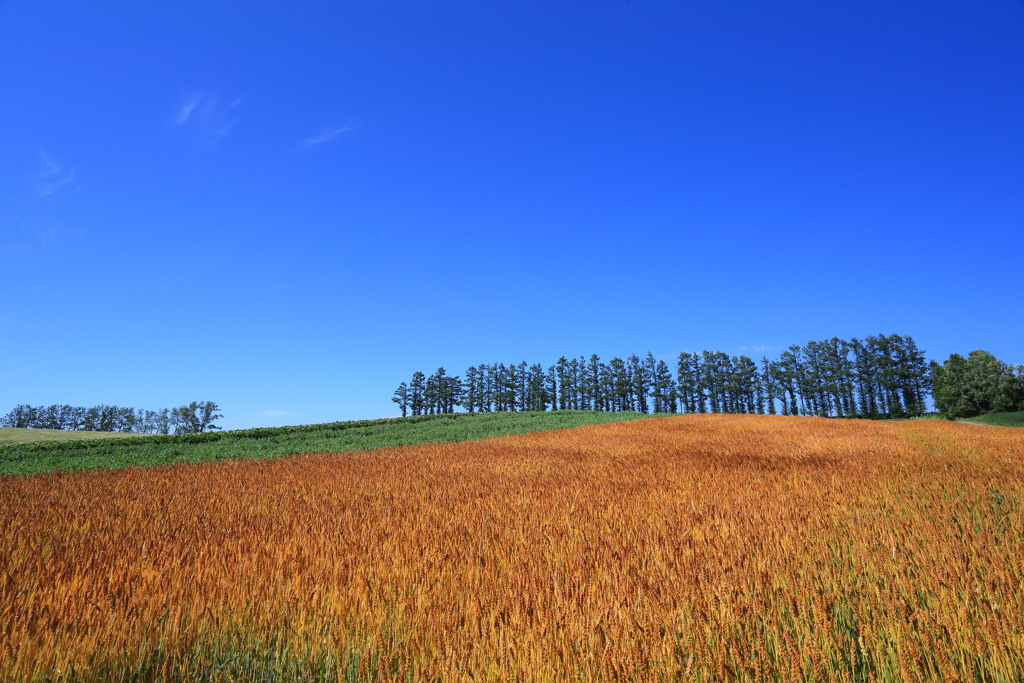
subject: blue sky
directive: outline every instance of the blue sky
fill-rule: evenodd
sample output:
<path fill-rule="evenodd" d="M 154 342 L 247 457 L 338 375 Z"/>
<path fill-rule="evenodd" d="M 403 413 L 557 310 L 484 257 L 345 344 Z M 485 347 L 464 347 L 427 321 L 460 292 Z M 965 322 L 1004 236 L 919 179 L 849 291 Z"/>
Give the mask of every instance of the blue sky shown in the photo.
<path fill-rule="evenodd" d="M 6 0 L 0 11 L 0 414 L 21 403 L 113 404 L 157 408 L 208 399 L 219 402 L 228 428 L 393 416 L 392 390 L 415 370 L 458 372 L 477 362 L 553 362 L 559 355 L 653 353 L 668 360 L 684 349 L 770 355 L 794 342 L 895 332 L 912 335 L 932 359 L 983 347 L 1005 361 L 1024 363 L 1024 3 L 1011 0 L 980 2 L 451 2 L 133 3 Z"/>

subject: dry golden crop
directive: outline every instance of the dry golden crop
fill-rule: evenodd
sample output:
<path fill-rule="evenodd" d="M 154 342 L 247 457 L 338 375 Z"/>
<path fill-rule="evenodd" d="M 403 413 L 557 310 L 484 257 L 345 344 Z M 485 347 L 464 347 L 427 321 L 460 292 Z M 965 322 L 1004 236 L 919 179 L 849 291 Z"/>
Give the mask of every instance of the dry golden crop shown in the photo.
<path fill-rule="evenodd" d="M 592 680 L 1021 680 L 1024 675 L 1024 430 L 924 421 L 889 423 L 802 418 L 713 415 L 650 419 L 465 443 L 351 453 L 0 479 L 0 677 L 11 680 L 76 679 L 531 681 Z"/>

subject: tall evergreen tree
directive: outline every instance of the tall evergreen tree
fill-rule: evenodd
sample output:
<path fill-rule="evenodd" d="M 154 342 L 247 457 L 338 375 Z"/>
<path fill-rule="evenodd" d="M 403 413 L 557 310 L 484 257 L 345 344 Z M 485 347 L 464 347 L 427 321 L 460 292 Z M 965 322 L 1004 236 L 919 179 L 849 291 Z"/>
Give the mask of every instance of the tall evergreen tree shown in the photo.
<path fill-rule="evenodd" d="M 569 394 L 568 367 L 568 361 L 564 356 L 560 356 L 555 365 L 558 387 L 558 405 L 560 409 L 565 410 L 571 409 Z"/>
<path fill-rule="evenodd" d="M 590 409 L 597 411 L 604 410 L 603 394 L 601 390 L 602 364 L 597 354 L 592 354 L 587 365 L 587 379 L 588 395 L 590 402 Z"/>
<path fill-rule="evenodd" d="M 547 395 L 545 389 L 545 373 L 542 365 L 538 364 L 531 365 L 528 371 L 528 410 L 537 411 L 546 411 L 548 402 Z"/>
<path fill-rule="evenodd" d="M 547 384 L 547 392 L 552 406 L 552 410 L 558 410 L 562 407 L 558 403 L 557 399 L 558 395 L 558 389 L 557 372 L 556 367 L 553 365 L 548 368 L 546 384 Z"/>
<path fill-rule="evenodd" d="M 772 365 L 766 357 L 762 357 L 761 364 L 761 371 L 760 375 L 763 393 L 765 397 L 765 406 L 768 414 L 773 415 L 777 414 L 776 400 L 779 396 L 780 389 L 772 374 Z"/>
<path fill-rule="evenodd" d="M 406 417 L 409 404 L 409 392 L 407 384 L 402 381 L 395 391 L 391 400 L 398 405 L 401 411 L 402 417 Z"/>
<path fill-rule="evenodd" d="M 757 366 L 753 360 L 743 354 L 734 359 L 732 364 L 737 378 L 736 384 L 740 395 L 739 403 L 741 407 L 740 412 L 750 414 L 754 413 L 763 414 L 763 398 L 761 394 L 761 384 Z"/>
<path fill-rule="evenodd" d="M 418 416 L 424 414 L 425 402 L 426 377 L 423 372 L 417 371 L 413 373 L 409 386 L 409 403 L 413 416 Z"/>
<path fill-rule="evenodd" d="M 658 360 L 653 373 L 653 390 L 654 412 L 659 413 L 676 413 L 676 390 L 671 371 L 664 360 Z"/>
<path fill-rule="evenodd" d="M 622 412 L 628 409 L 628 405 L 627 401 L 630 389 L 630 384 L 627 367 L 625 361 L 617 357 L 613 357 L 608 363 L 609 375 L 607 378 L 608 384 L 608 391 L 611 401 L 610 411 L 614 412 Z"/>
<path fill-rule="evenodd" d="M 568 396 L 571 409 L 576 410 L 580 410 L 581 406 L 580 363 L 578 359 L 574 357 L 568 361 L 567 377 L 569 385 Z"/>
<path fill-rule="evenodd" d="M 790 345 L 788 349 L 780 354 L 779 360 L 775 365 L 776 372 L 775 379 L 781 386 L 789 402 L 783 415 L 800 415 L 802 412 L 798 403 L 798 399 L 803 400 L 800 393 L 802 368 L 800 360 L 801 348 L 797 345 Z"/>
<path fill-rule="evenodd" d="M 642 413 L 648 413 L 648 395 L 650 388 L 650 380 L 644 362 L 635 354 L 631 354 L 627 360 L 630 380 L 629 401 L 629 410 Z"/>

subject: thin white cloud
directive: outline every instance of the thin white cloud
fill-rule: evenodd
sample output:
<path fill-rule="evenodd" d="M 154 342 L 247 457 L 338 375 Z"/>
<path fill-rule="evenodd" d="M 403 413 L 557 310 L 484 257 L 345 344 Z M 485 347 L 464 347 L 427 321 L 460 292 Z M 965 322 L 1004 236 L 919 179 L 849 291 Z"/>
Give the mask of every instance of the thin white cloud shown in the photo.
<path fill-rule="evenodd" d="M 276 417 L 287 416 L 291 414 L 290 412 L 281 410 L 272 409 L 263 411 L 263 417 Z"/>
<path fill-rule="evenodd" d="M 739 351 L 747 351 L 755 353 L 765 353 L 775 351 L 778 349 L 774 346 L 760 345 L 745 345 L 737 347 Z"/>
<path fill-rule="evenodd" d="M 319 134 L 305 140 L 300 145 L 304 147 L 308 147 L 330 142 L 342 135 L 363 127 L 360 124 L 351 119 L 339 125 L 324 128 Z"/>
<path fill-rule="evenodd" d="M 187 95 L 177 108 L 171 119 L 172 126 L 189 130 L 208 142 L 216 143 L 228 135 L 239 119 L 233 116 L 232 110 L 243 102 L 242 98 L 236 98 L 227 103 L 219 94 L 205 91 L 196 91 Z"/>
<path fill-rule="evenodd" d="M 181 107 L 177 115 L 174 120 L 175 125 L 181 125 L 187 122 L 192 113 L 199 104 L 199 99 L 198 95 L 191 95 Z"/>
<path fill-rule="evenodd" d="M 53 160 L 44 150 L 40 150 L 40 160 L 43 168 L 37 174 L 37 187 L 39 196 L 44 197 L 52 195 L 64 189 L 78 189 L 74 186 L 76 167 L 67 169 L 61 164 Z"/>

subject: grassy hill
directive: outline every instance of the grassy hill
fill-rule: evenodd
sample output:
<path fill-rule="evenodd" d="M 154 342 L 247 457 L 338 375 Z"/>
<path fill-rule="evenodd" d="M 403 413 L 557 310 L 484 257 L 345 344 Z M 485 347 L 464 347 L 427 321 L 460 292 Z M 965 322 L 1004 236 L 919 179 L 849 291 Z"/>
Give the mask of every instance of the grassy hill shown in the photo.
<path fill-rule="evenodd" d="M 647 416 L 636 413 L 609 413 L 585 411 L 456 414 L 383 419 L 183 435 L 134 435 L 91 432 L 62 432 L 49 430 L 5 429 L 23 440 L 40 432 L 74 440 L 21 442 L 3 444 L 6 433 L 0 433 L 0 475 L 34 474 L 60 470 L 79 470 L 165 464 L 179 462 L 197 462 L 247 458 L 269 458 L 306 452 L 331 452 L 428 443 L 468 441 L 506 435 L 636 419 Z"/>

